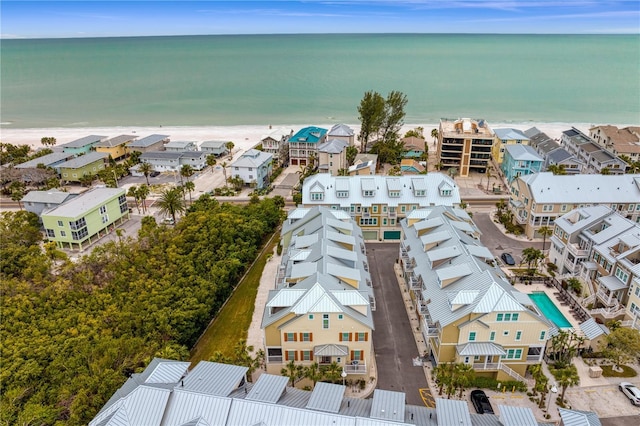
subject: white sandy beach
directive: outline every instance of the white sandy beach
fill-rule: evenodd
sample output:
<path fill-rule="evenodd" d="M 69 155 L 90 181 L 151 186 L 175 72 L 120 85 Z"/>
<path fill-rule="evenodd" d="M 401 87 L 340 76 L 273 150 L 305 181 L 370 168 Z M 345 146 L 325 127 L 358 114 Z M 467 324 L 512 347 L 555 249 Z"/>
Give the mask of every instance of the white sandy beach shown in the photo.
<path fill-rule="evenodd" d="M 17 145 L 27 144 L 36 149 L 42 146 L 40 141 L 42 137 L 55 137 L 58 146 L 89 135 L 101 135 L 109 137 L 113 137 L 124 134 L 137 135 L 141 138 L 153 134 L 161 134 L 168 135 L 172 141 L 193 141 L 200 142 L 208 140 L 217 140 L 232 141 L 238 150 L 246 150 L 258 144 L 263 137 L 278 128 L 292 129 L 294 133 L 306 125 L 295 125 L 275 126 L 271 129 L 267 126 L 190 126 L 122 127 L 68 128 L 30 128 L 22 129 L 0 128 L 0 141 L 6 143 Z M 488 123 L 492 129 L 509 127 L 524 130 L 534 126 L 553 138 L 560 138 L 562 132 L 569 129 L 573 126 L 586 133 L 593 124 L 581 123 Z M 427 140 L 431 141 L 431 130 L 439 128 L 437 124 L 420 124 L 407 124 L 403 126 L 402 133 L 419 126 L 424 128 L 424 134 Z M 358 134 L 360 128 L 359 124 L 347 124 Z M 308 124 L 329 129 L 334 124 Z"/>

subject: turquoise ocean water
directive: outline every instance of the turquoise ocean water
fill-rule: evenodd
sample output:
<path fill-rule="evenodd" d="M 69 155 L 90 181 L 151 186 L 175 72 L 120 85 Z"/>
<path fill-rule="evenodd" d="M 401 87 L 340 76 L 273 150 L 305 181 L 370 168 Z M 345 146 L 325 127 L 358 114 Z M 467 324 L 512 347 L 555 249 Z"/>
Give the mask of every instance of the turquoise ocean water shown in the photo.
<path fill-rule="evenodd" d="M 400 90 L 408 96 L 406 123 L 436 123 L 442 117 L 456 118 L 467 116 L 502 122 L 640 123 L 640 35 L 407 35 L 297 35 L 207 36 L 24 40 L 1 40 L 0 98 L 2 128 L 81 127 L 127 125 L 224 125 L 309 124 L 331 122 L 357 123 L 357 107 L 365 91 L 373 89 L 385 95 L 390 90 Z"/>

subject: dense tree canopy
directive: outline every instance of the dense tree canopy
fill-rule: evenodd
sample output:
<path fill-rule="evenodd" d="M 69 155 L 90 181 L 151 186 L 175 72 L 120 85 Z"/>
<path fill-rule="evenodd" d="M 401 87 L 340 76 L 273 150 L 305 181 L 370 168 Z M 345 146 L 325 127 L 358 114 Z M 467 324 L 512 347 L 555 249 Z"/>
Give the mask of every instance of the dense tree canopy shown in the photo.
<path fill-rule="evenodd" d="M 0 220 L 2 234 L 0 282 L 2 320 L 0 324 L 0 359 L 0 424 L 86 424 L 129 375 L 147 364 L 154 355 L 186 359 L 190 348 L 231 293 L 245 269 L 255 257 L 262 243 L 280 222 L 281 210 L 275 200 L 267 199 L 244 207 L 222 204 L 205 195 L 195 202 L 176 227 L 157 226 L 153 220 L 143 220 L 138 240 L 125 239 L 96 247 L 91 254 L 74 263 L 42 250 L 38 244 L 41 240 L 37 218 L 26 212 L 5 213 Z"/>

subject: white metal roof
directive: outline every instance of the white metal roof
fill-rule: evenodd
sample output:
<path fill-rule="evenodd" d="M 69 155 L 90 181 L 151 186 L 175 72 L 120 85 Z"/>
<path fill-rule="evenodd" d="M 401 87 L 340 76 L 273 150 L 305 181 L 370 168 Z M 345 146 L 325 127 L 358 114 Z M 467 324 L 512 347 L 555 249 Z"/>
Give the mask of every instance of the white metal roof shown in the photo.
<path fill-rule="evenodd" d="M 65 162 L 58 165 L 57 167 L 61 168 L 80 168 L 97 161 L 104 160 L 109 157 L 109 154 L 105 152 L 100 152 L 92 151 L 69 160 Z"/>
<path fill-rule="evenodd" d="M 562 408 L 558 408 L 561 419 L 564 426 L 601 426 L 601 423 L 596 413 L 592 412 L 575 410 L 571 410 Z"/>
<path fill-rule="evenodd" d="M 289 380 L 287 376 L 280 376 L 264 373 L 260 375 L 257 381 L 253 386 L 246 397 L 247 400 L 275 403 L 279 400 L 285 390 Z"/>
<path fill-rule="evenodd" d="M 504 426 L 538 426 L 538 423 L 535 418 L 531 409 L 527 407 L 521 407 L 504 405 L 500 404 L 498 407 L 500 414 L 500 419 Z"/>
<path fill-rule="evenodd" d="M 161 388 L 149 386 L 139 386 L 126 396 L 118 401 L 107 409 L 101 412 L 89 423 L 91 426 L 99 424 L 110 416 L 110 424 L 117 425 L 121 424 L 129 426 L 142 425 L 160 425 L 167 402 L 171 393 L 170 389 Z"/>
<path fill-rule="evenodd" d="M 405 407 L 405 394 L 401 392 L 388 391 L 388 390 L 375 389 L 373 396 L 373 404 L 372 402 L 370 417 L 374 419 L 388 420 L 402 422 L 404 421 Z"/>
<path fill-rule="evenodd" d="M 40 164 L 47 166 L 57 163 L 61 162 L 68 159 L 74 155 L 67 152 L 54 152 L 13 166 L 18 169 L 27 168 L 36 168 Z"/>
<path fill-rule="evenodd" d="M 497 312 L 522 311 L 527 310 L 514 297 L 501 286 L 496 283 L 493 283 L 479 301 L 473 311 L 475 313 L 487 313 L 497 311 Z"/>
<path fill-rule="evenodd" d="M 583 332 L 586 337 L 590 340 L 592 340 L 604 334 L 609 334 L 609 329 L 605 325 L 597 323 L 594 318 L 589 318 L 589 319 L 578 325 Z"/>
<path fill-rule="evenodd" d="M 502 346 L 494 343 L 488 342 L 471 342 L 464 344 L 455 346 L 459 355 L 464 356 L 471 356 L 494 355 L 504 355 L 507 353 Z"/>
<path fill-rule="evenodd" d="M 64 203 L 43 213 L 43 216 L 56 216 L 72 218 L 79 217 L 96 208 L 115 197 L 118 197 L 125 194 L 124 188 L 93 188 L 82 194 L 70 199 Z"/>
<path fill-rule="evenodd" d="M 200 361 L 196 366 L 182 381 L 181 386 L 184 390 L 204 393 L 217 396 L 228 396 L 233 390 L 237 388 L 244 379 L 248 368 L 243 366 L 238 366 L 204 361 Z"/>
<path fill-rule="evenodd" d="M 188 391 L 176 386 L 168 403 L 164 420 L 161 426 L 181 426 L 189 423 L 195 420 L 194 425 L 201 425 L 206 424 L 212 426 L 225 424 L 233 400 L 230 398 L 217 396 L 209 394 Z"/>
<path fill-rule="evenodd" d="M 438 425 L 472 426 L 471 418 L 470 417 L 467 402 L 463 401 L 449 399 L 437 398 L 436 401 L 436 409 Z"/>
<path fill-rule="evenodd" d="M 322 382 L 317 382 L 313 389 L 311 397 L 306 407 L 305 408 L 333 413 L 338 413 L 346 390 L 346 386 Z"/>
<path fill-rule="evenodd" d="M 148 377 L 146 378 L 145 383 L 176 383 L 186 374 L 190 365 L 190 362 L 183 362 L 166 360 L 168 361 L 159 361 L 150 373 Z"/>

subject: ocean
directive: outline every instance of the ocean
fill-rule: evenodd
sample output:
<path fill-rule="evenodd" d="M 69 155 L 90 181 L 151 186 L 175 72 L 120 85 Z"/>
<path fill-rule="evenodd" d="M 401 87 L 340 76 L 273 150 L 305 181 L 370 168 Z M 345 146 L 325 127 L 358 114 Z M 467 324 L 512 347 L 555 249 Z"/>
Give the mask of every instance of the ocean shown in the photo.
<path fill-rule="evenodd" d="M 505 123 L 547 122 L 552 123 L 640 123 L 640 35 L 490 35 L 374 34 L 366 35 L 259 35 L 7 40 L 1 40 L 0 98 L 2 128 L 44 127 L 261 125 L 335 123 L 358 123 L 357 107 L 365 92 L 371 89 L 384 95 L 395 89 L 408 95 L 405 123 L 437 123 L 440 118 L 472 117 Z"/>

